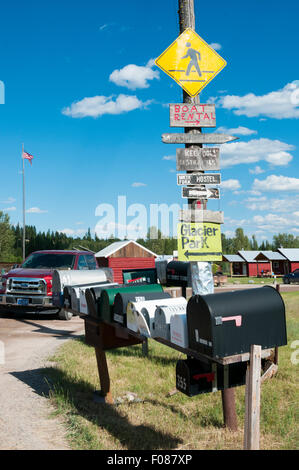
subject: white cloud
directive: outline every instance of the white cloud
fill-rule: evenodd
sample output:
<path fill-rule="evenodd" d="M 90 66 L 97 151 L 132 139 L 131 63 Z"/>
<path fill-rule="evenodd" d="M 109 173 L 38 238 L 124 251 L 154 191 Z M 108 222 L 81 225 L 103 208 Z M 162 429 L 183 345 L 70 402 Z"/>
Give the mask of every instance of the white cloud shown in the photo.
<path fill-rule="evenodd" d="M 163 156 L 162 160 L 173 161 L 177 160 L 176 159 L 176 156 L 174 155 L 170 155 L 166 156 Z"/>
<path fill-rule="evenodd" d="M 235 115 L 245 115 L 249 117 L 265 116 L 276 119 L 291 118 L 299 118 L 299 81 L 297 80 L 287 84 L 281 89 L 258 96 L 252 93 L 243 96 L 231 95 L 227 95 L 217 100 L 219 105 L 220 105 L 224 108 L 234 110 Z"/>
<path fill-rule="evenodd" d="M 86 233 L 86 230 L 82 229 L 78 229 L 76 230 L 68 228 L 66 228 L 62 230 L 59 230 L 59 232 L 64 234 L 68 236 L 69 236 L 78 235 L 76 236 L 82 235 Z"/>
<path fill-rule="evenodd" d="M 112 96 L 107 97 L 105 96 L 101 96 L 87 97 L 79 101 L 72 103 L 70 107 L 67 107 L 62 110 L 62 114 L 75 118 L 92 117 L 96 118 L 103 115 L 108 114 L 116 115 L 128 112 L 137 109 L 145 108 L 152 101 L 142 102 L 136 96 L 132 96 L 120 94 L 116 98 Z"/>
<path fill-rule="evenodd" d="M 276 140 L 271 140 L 267 138 L 263 138 L 259 139 L 253 139 L 247 142 L 235 142 L 223 144 L 221 150 L 222 167 L 227 167 L 243 163 L 247 163 L 248 164 L 257 162 L 263 160 L 275 165 L 285 165 L 287 160 L 290 161 L 292 157 L 289 153 L 286 157 L 287 151 L 293 150 L 295 146 Z M 283 155 L 282 152 L 286 152 Z"/>
<path fill-rule="evenodd" d="M 215 50 L 217 51 L 222 49 L 222 45 L 216 42 L 212 43 L 211 42 L 210 47 L 211 47 Z"/>
<path fill-rule="evenodd" d="M 236 128 L 232 128 L 220 127 L 217 129 L 217 131 L 226 133 L 230 134 L 243 135 L 248 135 L 257 134 L 257 132 L 258 131 L 247 128 L 247 127 L 240 126 Z"/>
<path fill-rule="evenodd" d="M 30 209 L 26 210 L 26 213 L 36 213 L 34 214 L 46 213 L 49 211 L 45 210 L 41 210 L 40 208 L 36 207 L 31 207 L 33 208 L 28 208 Z"/>
<path fill-rule="evenodd" d="M 147 186 L 145 183 L 139 182 L 135 182 L 130 186 L 135 187 L 142 187 Z"/>
<path fill-rule="evenodd" d="M 235 232 L 233 231 L 227 230 L 222 233 L 228 238 L 231 238 L 235 236 Z"/>
<path fill-rule="evenodd" d="M 146 228 L 137 223 L 137 224 L 127 224 L 116 223 L 111 221 L 102 225 L 98 223 L 95 229 L 96 235 L 100 238 L 104 238 L 111 235 L 117 236 L 121 233 L 125 234 L 128 239 L 133 239 L 135 240 L 142 237 L 146 236 Z"/>
<path fill-rule="evenodd" d="M 261 174 L 265 172 L 265 170 L 263 170 L 260 166 L 256 165 L 258 166 L 254 166 L 256 167 L 252 169 L 249 169 L 249 173 L 259 175 L 257 174 Z"/>
<path fill-rule="evenodd" d="M 229 179 L 225 181 L 222 181 L 221 183 L 221 187 L 222 189 L 237 190 L 241 187 L 239 180 L 235 179 Z"/>
<path fill-rule="evenodd" d="M 283 151 L 278 151 L 280 152 L 272 153 L 268 154 L 265 158 L 265 160 L 275 166 L 286 166 L 293 158 L 291 154 L 287 152 Z"/>
<path fill-rule="evenodd" d="M 148 81 L 155 79 L 159 79 L 159 72 L 152 69 L 155 60 L 151 59 L 145 66 L 140 66 L 133 64 L 127 65 L 121 69 L 117 69 L 112 72 L 109 77 L 109 80 L 119 86 L 122 86 L 132 90 L 148 88 L 149 86 Z"/>
<path fill-rule="evenodd" d="M 102 31 L 108 28 L 109 24 L 104 24 L 100 26 L 99 27 L 99 31 Z"/>
<path fill-rule="evenodd" d="M 269 200 L 266 196 L 258 197 L 251 197 L 247 198 L 244 202 L 245 206 L 250 210 L 255 211 L 269 211 L 277 213 L 295 213 L 296 209 L 298 209 L 299 205 L 299 195 L 294 195 L 290 198 L 269 198 Z"/>
<path fill-rule="evenodd" d="M 4 208 L 3 211 L 10 212 L 11 211 L 15 211 L 16 209 L 16 207 L 15 206 L 11 206 L 11 207 Z"/>
<path fill-rule="evenodd" d="M 15 202 L 16 200 L 16 199 L 12 197 L 9 197 L 5 200 L 0 201 L 0 203 L 5 204 L 11 204 Z"/>
<path fill-rule="evenodd" d="M 286 176 L 270 175 L 264 180 L 255 179 L 253 185 L 253 189 L 256 190 L 265 192 L 274 191 L 278 191 L 285 192 L 283 191 L 294 192 L 299 191 L 299 178 L 287 177 Z"/>
<path fill-rule="evenodd" d="M 269 213 L 269 214 L 261 216 L 259 215 L 253 217 L 253 222 L 258 225 L 263 227 L 266 230 L 270 230 L 279 231 L 281 227 L 289 227 L 292 225 L 299 226 L 299 216 L 294 216 L 294 214 L 290 215 L 288 219 L 288 217 L 283 217 L 276 214 Z"/>

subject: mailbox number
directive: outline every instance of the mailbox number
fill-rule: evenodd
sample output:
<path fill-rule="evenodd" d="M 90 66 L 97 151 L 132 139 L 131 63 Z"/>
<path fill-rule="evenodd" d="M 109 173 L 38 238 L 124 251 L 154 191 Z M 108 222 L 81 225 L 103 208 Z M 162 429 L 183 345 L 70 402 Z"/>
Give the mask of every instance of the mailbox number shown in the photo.
<path fill-rule="evenodd" d="M 178 389 L 180 389 L 186 391 L 187 387 L 186 380 L 186 378 L 182 377 L 179 375 L 177 375 L 177 383 Z"/>

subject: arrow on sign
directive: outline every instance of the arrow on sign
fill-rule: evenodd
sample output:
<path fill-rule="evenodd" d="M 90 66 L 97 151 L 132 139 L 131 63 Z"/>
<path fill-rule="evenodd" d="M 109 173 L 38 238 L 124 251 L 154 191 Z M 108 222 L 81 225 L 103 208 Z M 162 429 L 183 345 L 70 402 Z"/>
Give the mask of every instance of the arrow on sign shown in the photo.
<path fill-rule="evenodd" d="M 194 134 L 188 133 L 184 134 L 176 133 L 166 133 L 162 135 L 162 143 L 187 144 L 221 144 L 232 141 L 239 139 L 237 137 L 225 134 L 209 133 Z"/>
<path fill-rule="evenodd" d="M 187 250 L 184 254 L 189 260 L 189 256 L 201 256 L 199 257 L 206 256 L 212 256 L 210 255 L 218 256 L 222 256 L 222 252 L 208 252 L 210 253 L 204 252 L 195 252 L 191 251 L 191 252 Z"/>
<path fill-rule="evenodd" d="M 186 188 L 182 188 L 182 196 L 183 198 L 196 199 L 220 199 L 220 193 L 218 189 L 219 188 L 210 188 L 200 189 L 185 187 Z"/>

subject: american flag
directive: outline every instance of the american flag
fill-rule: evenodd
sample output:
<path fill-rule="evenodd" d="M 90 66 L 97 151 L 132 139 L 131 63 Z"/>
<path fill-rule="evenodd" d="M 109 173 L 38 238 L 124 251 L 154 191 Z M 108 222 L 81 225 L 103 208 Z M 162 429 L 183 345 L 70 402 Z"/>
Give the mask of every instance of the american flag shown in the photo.
<path fill-rule="evenodd" d="M 32 165 L 32 159 L 34 158 L 33 155 L 32 155 L 29 153 L 25 151 L 23 151 L 22 157 L 24 158 L 22 159 L 27 159 L 29 160 L 31 165 Z"/>

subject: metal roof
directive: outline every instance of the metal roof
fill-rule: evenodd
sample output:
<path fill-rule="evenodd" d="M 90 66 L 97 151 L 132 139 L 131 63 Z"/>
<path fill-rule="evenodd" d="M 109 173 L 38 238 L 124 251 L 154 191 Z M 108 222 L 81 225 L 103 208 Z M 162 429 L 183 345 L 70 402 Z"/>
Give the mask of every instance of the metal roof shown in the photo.
<path fill-rule="evenodd" d="M 299 248 L 279 248 L 278 250 L 284 257 L 290 261 L 296 262 L 294 261 L 299 261 Z"/>
<path fill-rule="evenodd" d="M 255 257 L 261 252 L 259 251 L 253 250 L 251 251 L 242 250 L 238 251 L 239 255 L 247 262 L 256 262 Z"/>
<path fill-rule="evenodd" d="M 115 242 L 103 249 L 96 253 L 95 254 L 96 257 L 104 257 L 106 258 L 110 256 L 117 251 L 123 248 L 130 243 L 134 243 L 137 246 L 141 248 L 149 253 L 154 256 L 157 257 L 158 255 L 133 240 L 125 240 L 123 241 L 119 241 Z"/>
<path fill-rule="evenodd" d="M 223 258 L 226 258 L 224 259 L 231 263 L 234 262 L 244 262 L 244 259 L 240 257 L 242 256 L 236 255 L 223 255 Z"/>
<path fill-rule="evenodd" d="M 281 261 L 279 260 L 285 261 L 286 259 L 281 253 L 270 251 L 261 251 L 257 256 L 256 258 L 260 255 L 262 254 L 265 258 L 271 261 Z"/>

